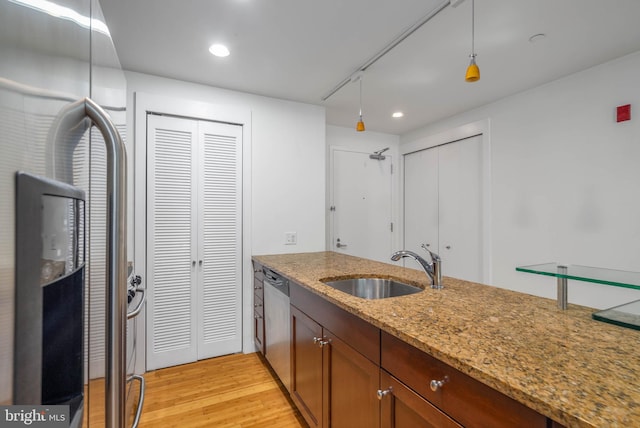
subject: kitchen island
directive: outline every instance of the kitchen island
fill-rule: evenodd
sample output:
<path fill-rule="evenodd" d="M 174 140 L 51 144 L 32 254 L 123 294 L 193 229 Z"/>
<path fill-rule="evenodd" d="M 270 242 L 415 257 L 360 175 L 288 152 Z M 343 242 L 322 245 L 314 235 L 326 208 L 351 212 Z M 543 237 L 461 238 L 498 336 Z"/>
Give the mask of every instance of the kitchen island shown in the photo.
<path fill-rule="evenodd" d="M 254 256 L 254 260 L 277 271 L 314 294 L 408 344 L 551 419 L 569 427 L 621 427 L 640 426 L 640 332 L 592 320 L 593 309 L 572 305 L 565 311 L 558 310 L 555 301 L 495 287 L 444 277 L 442 290 L 431 289 L 425 272 L 330 252 Z M 374 276 L 391 278 L 424 288 L 422 292 L 406 296 L 375 300 L 367 300 L 349 295 L 325 285 L 322 280 L 348 278 L 357 276 Z"/>

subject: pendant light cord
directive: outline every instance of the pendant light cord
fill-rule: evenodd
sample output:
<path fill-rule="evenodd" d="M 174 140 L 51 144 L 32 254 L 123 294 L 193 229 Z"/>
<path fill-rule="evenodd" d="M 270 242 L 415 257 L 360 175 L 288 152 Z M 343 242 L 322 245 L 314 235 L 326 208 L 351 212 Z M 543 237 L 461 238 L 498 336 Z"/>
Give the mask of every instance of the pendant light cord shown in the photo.
<path fill-rule="evenodd" d="M 475 24 L 474 26 L 475 20 L 475 9 L 474 4 L 475 6 L 475 1 L 473 0 L 471 1 L 472 7 L 472 23 L 471 27 L 472 31 L 472 52 L 471 54 L 472 58 L 475 57 L 474 37 L 475 37 Z"/>
<path fill-rule="evenodd" d="M 362 117 L 362 75 L 359 80 L 359 102 L 360 106 L 359 115 L 361 119 Z"/>

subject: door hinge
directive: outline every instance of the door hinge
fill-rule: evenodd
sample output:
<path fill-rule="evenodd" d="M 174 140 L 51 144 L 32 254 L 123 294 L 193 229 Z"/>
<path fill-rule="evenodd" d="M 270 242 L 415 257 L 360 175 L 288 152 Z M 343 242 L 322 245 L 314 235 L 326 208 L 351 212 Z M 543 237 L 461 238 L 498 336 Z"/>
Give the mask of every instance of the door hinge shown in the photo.
<path fill-rule="evenodd" d="M 336 210 L 335 206 L 330 206 L 330 211 L 336 211 Z"/>
<path fill-rule="evenodd" d="M 390 174 L 393 174 L 393 169 L 394 171 L 393 165 L 394 164 L 390 164 Z"/>
<path fill-rule="evenodd" d="M 390 224 L 390 231 L 393 232 L 394 228 L 394 224 L 392 221 Z"/>

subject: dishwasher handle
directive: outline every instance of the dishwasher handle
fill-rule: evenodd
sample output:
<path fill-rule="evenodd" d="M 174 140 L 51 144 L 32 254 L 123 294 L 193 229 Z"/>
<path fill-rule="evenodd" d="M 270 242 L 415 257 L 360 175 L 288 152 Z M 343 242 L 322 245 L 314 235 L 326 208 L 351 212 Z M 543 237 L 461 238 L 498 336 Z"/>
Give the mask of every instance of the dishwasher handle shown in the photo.
<path fill-rule="evenodd" d="M 271 270 L 265 268 L 263 271 L 265 278 L 266 281 L 271 284 L 275 286 L 280 286 L 284 283 L 284 279 Z"/>
<path fill-rule="evenodd" d="M 287 296 L 289 296 L 289 281 L 285 278 L 274 272 L 268 269 L 263 268 L 263 272 L 265 277 L 264 280 L 267 283 L 273 286 L 274 288 L 283 293 Z"/>

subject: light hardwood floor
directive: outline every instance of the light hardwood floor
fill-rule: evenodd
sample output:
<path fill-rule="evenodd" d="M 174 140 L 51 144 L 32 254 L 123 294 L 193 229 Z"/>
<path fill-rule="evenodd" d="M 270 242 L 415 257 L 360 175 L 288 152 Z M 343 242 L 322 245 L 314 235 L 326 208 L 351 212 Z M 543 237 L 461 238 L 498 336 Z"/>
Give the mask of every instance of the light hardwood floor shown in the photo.
<path fill-rule="evenodd" d="M 255 427 L 306 428 L 307 424 L 290 400 L 286 391 L 276 379 L 259 353 L 230 355 L 145 373 L 146 385 L 146 396 L 139 428 L 176 427 L 185 428 L 204 427 L 229 427 L 240 428 Z"/>

